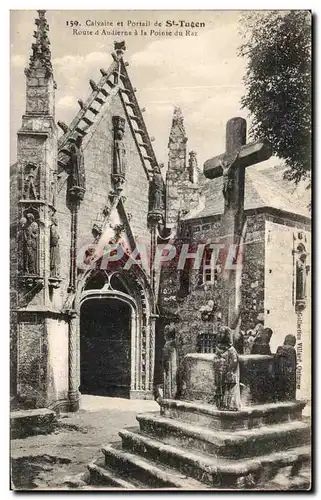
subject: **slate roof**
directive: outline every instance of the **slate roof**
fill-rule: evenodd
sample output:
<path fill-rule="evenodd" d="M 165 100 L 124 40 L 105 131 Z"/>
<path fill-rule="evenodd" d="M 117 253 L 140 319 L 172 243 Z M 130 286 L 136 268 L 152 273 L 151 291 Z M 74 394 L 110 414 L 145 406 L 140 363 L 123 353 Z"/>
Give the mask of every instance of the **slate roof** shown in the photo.
<path fill-rule="evenodd" d="M 290 184 L 282 179 L 276 181 L 268 175 L 254 167 L 250 167 L 246 169 L 245 182 L 245 200 L 244 209 L 247 210 L 269 207 L 297 215 L 310 218 L 311 215 L 307 207 L 307 200 L 299 199 L 287 191 L 284 187 L 284 183 Z M 222 191 L 223 182 L 222 177 L 211 180 L 203 180 L 203 184 L 202 191 L 203 199 L 201 203 L 199 213 L 195 209 L 191 215 L 187 214 L 184 218 L 185 220 L 211 216 L 223 214 L 224 208 L 224 201 Z"/>

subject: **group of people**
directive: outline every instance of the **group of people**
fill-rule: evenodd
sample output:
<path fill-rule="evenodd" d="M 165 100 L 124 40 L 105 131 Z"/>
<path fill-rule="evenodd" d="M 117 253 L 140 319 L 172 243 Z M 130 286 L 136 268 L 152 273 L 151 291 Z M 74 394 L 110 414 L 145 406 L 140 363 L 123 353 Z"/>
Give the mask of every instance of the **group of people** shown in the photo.
<path fill-rule="evenodd" d="M 255 328 L 242 333 L 243 341 L 243 352 L 239 352 L 239 354 L 250 354 L 271 355 L 270 342 L 273 333 L 272 329 L 268 327 L 264 327 L 262 323 L 258 323 Z"/>
<path fill-rule="evenodd" d="M 216 336 L 214 364 L 214 403 L 219 410 L 239 410 L 241 406 L 241 392 L 240 371 L 239 355 L 247 354 L 256 355 L 271 355 L 270 341 L 273 334 L 272 328 L 264 327 L 262 323 L 258 323 L 254 329 L 243 332 L 236 333 L 227 326 L 221 326 Z M 253 371 L 255 380 L 249 382 L 255 396 L 256 392 L 270 392 L 275 400 L 295 400 L 296 386 L 296 353 L 295 349 L 296 339 L 294 335 L 290 334 L 285 337 L 283 345 L 279 346 L 274 356 L 274 366 L 273 373 L 266 372 L 266 365 L 262 365 L 262 374 L 259 367 Z M 178 373 L 178 364 L 176 342 L 176 327 L 172 324 L 166 326 L 164 331 L 165 341 L 163 352 L 163 359 L 164 381 L 163 394 L 158 394 L 158 397 L 166 397 L 173 398 L 178 397 L 179 388 Z M 260 386 L 260 378 L 262 383 Z"/>
<path fill-rule="evenodd" d="M 256 325 L 255 330 L 249 330 L 245 333 L 241 332 L 237 333 L 233 333 L 231 329 L 227 327 L 222 327 L 216 338 L 216 346 L 215 353 L 217 356 L 214 360 L 216 403 L 219 408 L 233 410 L 239 410 L 241 402 L 240 391 L 240 372 L 238 359 L 240 355 L 244 354 L 259 355 L 271 355 L 270 341 L 273 333 L 272 328 L 264 327 L 261 322 Z M 269 389 L 274 395 L 274 397 L 280 400 L 290 400 L 295 399 L 296 389 L 296 339 L 295 335 L 289 334 L 285 336 L 283 345 L 279 346 L 275 354 L 274 367 L 273 373 L 264 373 L 264 387 Z M 257 378 L 260 378 L 260 373 L 257 373 Z"/>
<path fill-rule="evenodd" d="M 254 329 L 246 332 L 233 333 L 231 329 L 227 327 L 222 327 L 217 335 L 215 352 L 216 356 L 214 360 L 215 386 L 215 403 L 220 409 L 239 410 L 241 405 L 240 384 L 240 369 L 238 359 L 240 354 L 263 355 L 271 355 L 270 341 L 273 334 L 272 328 L 264 327 L 260 321 Z M 295 335 L 289 334 L 285 336 L 283 345 L 279 346 L 274 356 L 274 368 L 273 373 L 263 373 L 264 388 L 273 393 L 275 398 L 279 400 L 291 400 L 295 399 L 296 389 L 296 351 L 295 349 L 296 339 Z M 257 373 L 257 378 L 260 378 L 261 373 Z"/>

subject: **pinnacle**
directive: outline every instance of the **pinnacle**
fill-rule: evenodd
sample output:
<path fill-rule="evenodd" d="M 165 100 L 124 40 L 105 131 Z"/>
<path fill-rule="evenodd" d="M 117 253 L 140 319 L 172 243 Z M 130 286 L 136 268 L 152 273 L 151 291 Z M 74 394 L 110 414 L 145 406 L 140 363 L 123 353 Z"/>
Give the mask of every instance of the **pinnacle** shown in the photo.
<path fill-rule="evenodd" d="M 35 19 L 35 24 L 37 28 L 33 35 L 36 41 L 32 45 L 32 54 L 30 57 L 29 69 L 28 67 L 26 70 L 27 77 L 31 70 L 37 68 L 37 63 L 40 63 L 46 70 L 47 76 L 53 75 L 52 74 L 51 53 L 50 48 L 50 41 L 48 37 L 49 26 L 47 20 L 45 16 L 46 10 L 38 10 L 38 18 Z"/>
<path fill-rule="evenodd" d="M 184 124 L 184 118 L 180 107 L 176 106 L 175 105 L 173 116 L 171 129 L 170 134 L 170 140 L 177 140 L 178 135 L 185 143 L 187 139 Z"/>

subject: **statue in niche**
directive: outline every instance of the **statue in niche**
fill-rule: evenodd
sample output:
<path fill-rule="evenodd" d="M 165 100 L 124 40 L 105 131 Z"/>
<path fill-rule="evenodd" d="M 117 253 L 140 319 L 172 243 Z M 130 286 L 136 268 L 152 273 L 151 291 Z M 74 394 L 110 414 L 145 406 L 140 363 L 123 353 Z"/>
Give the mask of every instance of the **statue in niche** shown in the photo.
<path fill-rule="evenodd" d="M 113 164 L 113 175 L 119 177 L 125 178 L 126 170 L 126 162 L 125 158 L 126 154 L 125 146 L 123 141 L 125 130 L 125 119 L 119 116 L 113 116 L 114 145 Z"/>
<path fill-rule="evenodd" d="M 26 218 L 22 217 L 20 221 L 22 227 L 23 235 L 23 271 L 31 275 L 38 275 L 38 249 L 39 231 L 38 224 L 35 220 L 35 216 L 31 213 L 27 213 Z"/>
<path fill-rule="evenodd" d="M 58 224 L 57 218 L 53 216 L 51 219 L 50 234 L 50 276 L 52 277 L 59 278 L 60 270 L 60 256 L 59 239 L 60 239 L 57 226 Z"/>
<path fill-rule="evenodd" d="M 296 394 L 296 366 L 297 362 L 295 346 L 296 344 L 296 338 L 294 334 L 290 334 L 285 337 L 283 345 L 278 347 L 276 354 L 276 383 L 277 399 L 281 401 L 286 400 L 295 400 Z"/>
<path fill-rule="evenodd" d="M 164 208 L 164 184 L 162 175 L 160 171 L 154 170 L 153 175 L 151 182 L 151 212 L 161 212 Z"/>
<path fill-rule="evenodd" d="M 240 409 L 241 404 L 240 389 L 240 375 L 238 355 L 236 350 L 233 345 L 233 335 L 232 330 L 228 327 L 224 326 L 220 328 L 217 338 L 214 361 L 214 370 L 215 392 L 214 401 L 218 409 L 235 411 Z"/>
<path fill-rule="evenodd" d="M 164 397 L 166 398 L 175 399 L 177 392 L 177 382 L 178 362 L 176 340 L 176 330 L 174 324 L 169 324 L 171 325 L 166 325 L 164 330 L 165 344 L 163 350 L 163 363 L 164 385 Z"/>
<path fill-rule="evenodd" d="M 85 179 L 84 156 L 82 146 L 82 137 L 78 136 L 75 143 L 72 143 L 70 150 L 71 154 L 70 163 L 70 170 L 68 190 L 71 195 L 75 196 L 80 199 L 83 199 L 84 194 L 85 190 Z"/>
<path fill-rule="evenodd" d="M 298 256 L 296 262 L 296 301 L 298 305 L 305 306 L 306 296 L 306 282 L 308 267 L 306 264 L 306 260 L 308 255 L 305 249 L 305 247 L 301 242 L 297 248 L 297 252 L 296 252 Z"/>
<path fill-rule="evenodd" d="M 35 183 L 35 179 L 38 168 L 34 164 L 30 164 L 26 166 L 25 173 L 25 192 L 24 194 L 26 199 L 38 199 L 37 191 Z"/>

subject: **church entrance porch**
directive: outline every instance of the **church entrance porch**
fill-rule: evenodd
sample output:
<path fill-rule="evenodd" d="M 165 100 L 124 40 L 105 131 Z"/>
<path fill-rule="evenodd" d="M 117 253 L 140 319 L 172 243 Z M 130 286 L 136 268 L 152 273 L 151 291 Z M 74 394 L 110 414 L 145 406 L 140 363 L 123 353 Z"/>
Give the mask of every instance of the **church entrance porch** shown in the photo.
<path fill-rule="evenodd" d="M 70 345 L 74 348 L 69 350 L 69 380 L 74 392 L 69 391 L 72 397 L 74 393 L 97 396 L 132 399 L 153 399 L 155 352 L 155 325 L 156 319 L 154 299 L 147 278 L 140 270 L 129 272 L 123 269 L 108 271 L 98 267 L 88 271 L 79 282 L 79 291 L 75 299 L 75 312 L 74 327 L 70 329 Z"/>
<path fill-rule="evenodd" d="M 131 307 L 127 303 L 117 299 L 105 298 L 86 300 L 81 308 L 80 315 L 80 390 L 82 394 L 129 398 L 131 385 Z"/>

